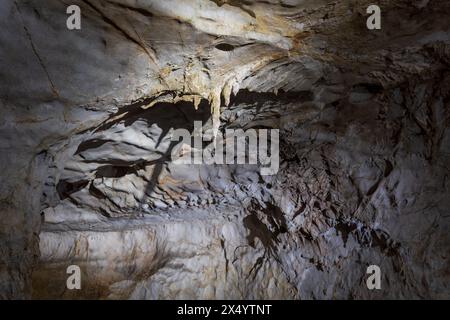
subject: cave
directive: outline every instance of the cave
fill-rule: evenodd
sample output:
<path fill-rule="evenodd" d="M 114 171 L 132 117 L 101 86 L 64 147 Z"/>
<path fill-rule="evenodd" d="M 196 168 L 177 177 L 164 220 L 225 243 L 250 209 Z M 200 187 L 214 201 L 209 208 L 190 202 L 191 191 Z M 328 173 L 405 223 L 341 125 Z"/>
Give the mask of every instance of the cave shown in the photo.
<path fill-rule="evenodd" d="M 0 4 L 0 299 L 112 299 L 152 300 L 189 299 L 211 300 L 450 299 L 450 67 L 449 0 L 314 0 L 221 1 L 203 0 L 74 0 L 69 4 L 58 0 L 3 0 Z M 370 5 L 380 7 L 380 28 L 369 28 Z M 371 269 L 381 274 L 371 287 Z"/>

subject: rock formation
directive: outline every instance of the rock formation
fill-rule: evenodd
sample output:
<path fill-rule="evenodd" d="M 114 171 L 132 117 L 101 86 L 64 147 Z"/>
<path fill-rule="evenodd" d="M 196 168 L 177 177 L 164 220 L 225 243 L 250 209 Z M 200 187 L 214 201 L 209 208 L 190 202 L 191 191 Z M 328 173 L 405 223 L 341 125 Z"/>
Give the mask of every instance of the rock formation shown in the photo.
<path fill-rule="evenodd" d="M 0 2 L 0 298 L 175 299 L 343 299 L 450 298 L 450 3 L 446 0 L 268 0 L 224 1 L 202 0 L 53 0 L 5 0 Z M 171 138 L 176 129 L 194 130 L 194 121 L 202 121 L 202 132 L 212 137 L 229 129 L 279 129 L 280 165 L 276 175 L 262 175 L 257 164 L 177 164 L 171 156 L 178 146 Z M 368 30 L 366 7 L 376 3 L 382 10 L 382 30 Z M 368 265 L 378 265 L 383 273 L 381 290 L 368 290 L 366 283 Z M 66 289 L 67 266 L 78 265 L 82 271 L 82 290 Z M 68 5 L 77 5 L 81 10 L 81 30 L 69 30 L 66 25 Z"/>

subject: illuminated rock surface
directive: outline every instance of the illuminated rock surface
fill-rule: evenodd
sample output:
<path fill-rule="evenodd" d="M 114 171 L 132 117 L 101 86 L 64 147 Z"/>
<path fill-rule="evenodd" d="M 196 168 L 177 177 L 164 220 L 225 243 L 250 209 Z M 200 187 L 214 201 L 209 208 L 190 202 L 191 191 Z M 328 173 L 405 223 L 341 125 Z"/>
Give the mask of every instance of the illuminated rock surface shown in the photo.
<path fill-rule="evenodd" d="M 207 299 L 274 298 L 299 299 L 450 298 L 450 189 L 450 30 L 448 1 L 378 1 L 383 10 L 382 30 L 371 31 L 366 28 L 366 8 L 372 1 L 210 1 L 206 0 L 136 1 L 128 0 L 74 1 L 82 10 L 82 30 L 66 29 L 66 5 L 61 1 L 5 1 L 0 3 L 0 213 L 0 298 L 87 298 L 138 299 L 203 298 Z M 172 130 L 183 128 L 192 131 L 194 120 L 203 121 L 204 130 L 280 128 L 280 169 L 275 176 L 262 176 L 255 165 L 176 165 L 170 161 Z M 365 284 L 367 265 L 379 265 L 383 273 L 381 290 L 369 291 Z M 66 290 L 66 268 L 73 263 L 82 268 L 82 290 Z"/>

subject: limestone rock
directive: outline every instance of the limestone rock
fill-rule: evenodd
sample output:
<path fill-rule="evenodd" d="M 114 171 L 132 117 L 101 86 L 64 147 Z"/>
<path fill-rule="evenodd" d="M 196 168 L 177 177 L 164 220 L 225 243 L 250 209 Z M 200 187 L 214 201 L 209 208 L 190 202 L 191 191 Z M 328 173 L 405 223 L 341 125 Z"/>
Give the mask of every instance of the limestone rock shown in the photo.
<path fill-rule="evenodd" d="M 317 1 L 103 0 L 73 0 L 82 11 L 81 30 L 66 29 L 66 3 L 55 0 L 5 0 L 0 3 L 0 244 L 0 298 L 179 299 L 301 299 L 450 298 L 449 260 L 450 156 L 450 38 L 449 1 L 377 1 L 382 9 L 382 30 L 366 29 L 366 9 L 371 1 Z M 176 164 L 170 155 L 182 145 L 171 139 L 178 128 L 194 134 L 194 121 L 202 121 L 201 134 L 215 136 L 229 129 L 280 129 L 280 166 L 276 175 L 264 176 L 255 164 Z M 66 268 L 74 263 L 82 269 L 82 290 L 66 290 Z M 367 266 L 379 265 L 383 273 L 381 290 L 369 291 L 365 284 Z"/>

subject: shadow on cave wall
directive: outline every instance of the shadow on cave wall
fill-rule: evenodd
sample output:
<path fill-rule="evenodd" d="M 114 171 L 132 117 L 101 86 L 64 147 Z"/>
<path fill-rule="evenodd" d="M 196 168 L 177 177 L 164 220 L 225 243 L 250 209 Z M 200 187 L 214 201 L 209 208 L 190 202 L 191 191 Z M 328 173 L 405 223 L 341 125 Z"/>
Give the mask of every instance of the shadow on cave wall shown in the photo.
<path fill-rule="evenodd" d="M 123 123 L 125 127 L 131 126 L 135 122 L 139 120 L 146 120 L 148 127 L 155 124 L 161 129 L 161 133 L 156 144 L 156 149 L 171 130 L 186 129 L 192 134 L 194 129 L 194 121 L 200 121 L 204 124 L 210 120 L 210 106 L 207 100 L 202 100 L 197 109 L 192 102 L 183 101 L 175 103 L 161 102 L 147 109 L 142 108 L 152 100 L 144 100 L 122 108 L 97 128 L 94 132 L 106 131 L 119 123 Z M 115 160 L 111 161 L 91 160 L 83 160 L 83 162 L 101 164 L 96 170 L 95 174 L 95 178 L 119 178 L 129 174 L 135 173 L 139 170 L 151 165 L 155 165 L 149 183 L 147 184 L 144 196 L 150 195 L 157 185 L 159 177 L 166 163 L 171 161 L 171 154 L 173 149 L 180 141 L 171 141 L 167 149 L 158 159 L 151 161 L 141 159 L 137 161 L 125 161 Z M 57 191 L 61 200 L 70 197 L 70 195 L 88 186 L 90 194 L 99 199 L 105 198 L 101 191 L 96 189 L 93 183 L 89 184 L 90 180 L 73 181 L 65 180 L 61 180 L 57 185 Z M 98 139 L 94 138 L 82 142 L 78 147 L 74 155 L 79 154 L 87 150 L 97 148 L 110 141 L 106 139 Z M 141 203 L 145 203 L 145 199 L 141 199 Z"/>

